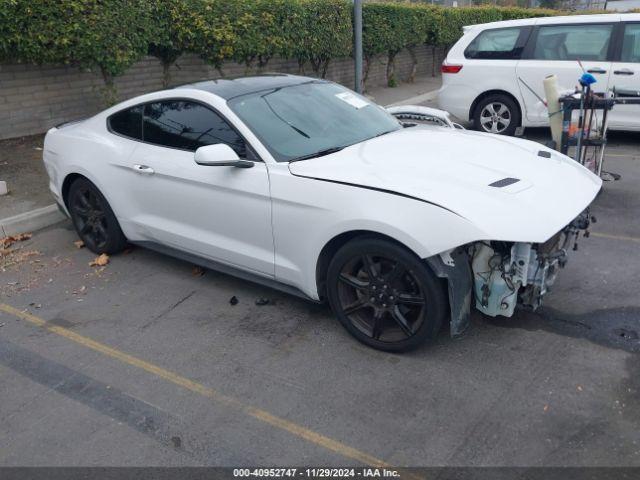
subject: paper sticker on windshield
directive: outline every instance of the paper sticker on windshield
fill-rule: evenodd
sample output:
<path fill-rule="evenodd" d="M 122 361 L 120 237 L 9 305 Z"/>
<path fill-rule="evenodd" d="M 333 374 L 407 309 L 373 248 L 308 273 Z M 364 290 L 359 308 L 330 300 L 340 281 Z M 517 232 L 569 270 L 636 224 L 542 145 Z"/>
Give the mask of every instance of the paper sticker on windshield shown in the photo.
<path fill-rule="evenodd" d="M 335 95 L 338 98 L 352 106 L 357 109 L 359 109 L 369 105 L 369 102 L 349 92 L 342 92 L 344 93 L 339 93 Z"/>

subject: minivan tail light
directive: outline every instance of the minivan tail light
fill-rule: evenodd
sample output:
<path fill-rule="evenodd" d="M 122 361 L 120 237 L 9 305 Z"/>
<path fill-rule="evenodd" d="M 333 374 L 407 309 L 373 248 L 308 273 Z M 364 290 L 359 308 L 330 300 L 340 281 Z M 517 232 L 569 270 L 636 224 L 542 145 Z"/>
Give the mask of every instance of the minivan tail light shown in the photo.
<path fill-rule="evenodd" d="M 463 67 L 462 65 L 454 65 L 443 63 L 441 67 L 441 73 L 450 73 L 455 74 L 459 72 Z"/>

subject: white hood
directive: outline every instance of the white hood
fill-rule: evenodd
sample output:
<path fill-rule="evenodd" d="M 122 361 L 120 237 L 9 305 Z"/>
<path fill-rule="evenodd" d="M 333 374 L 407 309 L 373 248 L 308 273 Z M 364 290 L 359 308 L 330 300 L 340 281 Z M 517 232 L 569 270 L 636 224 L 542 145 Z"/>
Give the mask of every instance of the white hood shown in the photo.
<path fill-rule="evenodd" d="M 487 236 L 483 239 L 530 242 L 544 242 L 569 223 L 592 202 L 602 183 L 599 178 L 569 158 L 531 141 L 488 134 L 443 128 L 411 127 L 346 148 L 334 154 L 290 164 L 290 171 L 295 175 L 340 182 L 394 192 L 437 204 L 467 219 Z M 489 185 L 505 178 L 518 179 L 515 183 L 502 187 Z M 551 152 L 551 159 L 539 156 L 539 151 Z"/>

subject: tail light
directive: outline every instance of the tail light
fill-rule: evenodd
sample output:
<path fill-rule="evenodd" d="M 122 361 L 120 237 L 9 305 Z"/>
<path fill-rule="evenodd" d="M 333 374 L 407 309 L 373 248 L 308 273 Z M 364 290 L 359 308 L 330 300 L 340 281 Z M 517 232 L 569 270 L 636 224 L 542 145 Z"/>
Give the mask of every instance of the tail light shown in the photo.
<path fill-rule="evenodd" d="M 459 72 L 463 67 L 462 65 L 455 65 L 444 63 L 443 63 L 441 67 L 441 73 L 448 73 L 455 74 Z"/>

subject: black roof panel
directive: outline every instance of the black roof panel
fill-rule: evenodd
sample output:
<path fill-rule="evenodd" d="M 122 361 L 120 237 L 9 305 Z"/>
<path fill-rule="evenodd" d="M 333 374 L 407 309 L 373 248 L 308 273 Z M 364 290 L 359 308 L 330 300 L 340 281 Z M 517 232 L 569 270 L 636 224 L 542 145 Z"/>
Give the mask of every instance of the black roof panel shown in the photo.
<path fill-rule="evenodd" d="M 208 80 L 179 86 L 174 88 L 190 88 L 197 89 L 209 92 L 219 96 L 227 100 L 242 95 L 255 92 L 305 83 L 318 80 L 313 78 L 286 74 L 267 74 L 261 75 L 224 79 Z"/>

